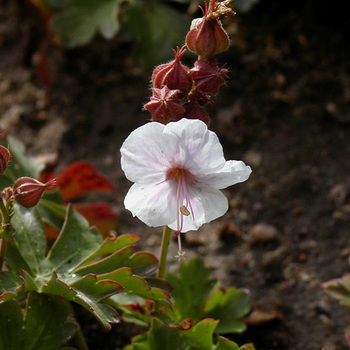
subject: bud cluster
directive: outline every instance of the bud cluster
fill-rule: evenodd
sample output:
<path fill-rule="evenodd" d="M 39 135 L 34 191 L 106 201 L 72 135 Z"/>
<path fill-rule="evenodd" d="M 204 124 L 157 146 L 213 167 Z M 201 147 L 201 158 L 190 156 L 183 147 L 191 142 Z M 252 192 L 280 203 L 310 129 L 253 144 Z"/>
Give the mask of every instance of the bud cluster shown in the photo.
<path fill-rule="evenodd" d="M 203 107 L 208 103 L 212 103 L 214 98 L 218 93 L 220 88 L 225 82 L 225 78 L 227 78 L 228 69 L 218 66 L 214 56 L 227 50 L 230 43 L 229 38 L 220 21 L 220 16 L 228 14 L 235 14 L 232 9 L 227 6 L 231 0 L 220 2 L 214 0 L 210 0 L 209 6 L 205 2 L 205 10 L 202 9 L 203 17 L 193 20 L 191 27 L 186 37 L 186 44 L 187 48 L 199 57 L 191 69 L 180 62 L 186 51 L 186 47 L 178 48 L 174 51 L 174 60 L 156 67 L 152 74 L 152 95 L 149 102 L 144 105 L 145 109 L 150 112 L 152 116 L 151 120 L 160 122 L 165 124 L 171 121 L 177 121 L 183 118 L 201 120 L 207 124 L 209 123 L 209 116 Z"/>

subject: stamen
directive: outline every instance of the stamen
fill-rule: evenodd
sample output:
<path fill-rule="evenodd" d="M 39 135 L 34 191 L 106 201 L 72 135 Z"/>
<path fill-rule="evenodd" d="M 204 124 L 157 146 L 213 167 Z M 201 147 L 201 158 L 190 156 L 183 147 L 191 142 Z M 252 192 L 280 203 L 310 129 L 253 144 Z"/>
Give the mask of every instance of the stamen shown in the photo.
<path fill-rule="evenodd" d="M 177 214 L 176 212 L 177 227 L 177 231 L 180 232 L 182 231 L 184 220 L 184 216 L 189 216 L 191 213 L 194 220 L 194 213 L 192 205 L 190 200 L 190 196 L 187 189 L 186 182 L 186 170 L 182 169 L 173 169 L 169 174 L 177 180 L 176 206 Z"/>
<path fill-rule="evenodd" d="M 177 195 L 177 199 L 176 197 L 177 205 L 177 231 L 180 232 L 181 232 L 180 223 L 180 196 L 181 182 L 181 178 L 180 176 L 178 180 Z"/>
<path fill-rule="evenodd" d="M 181 173 L 182 183 L 183 194 L 184 194 L 186 201 L 186 206 L 188 205 L 190 208 L 192 214 L 192 218 L 194 221 L 194 212 L 191 203 L 189 194 L 187 188 L 183 173 Z"/>
<path fill-rule="evenodd" d="M 183 215 L 188 216 L 190 215 L 190 211 L 188 211 L 188 210 L 185 206 L 181 206 L 180 209 L 180 211 Z"/>

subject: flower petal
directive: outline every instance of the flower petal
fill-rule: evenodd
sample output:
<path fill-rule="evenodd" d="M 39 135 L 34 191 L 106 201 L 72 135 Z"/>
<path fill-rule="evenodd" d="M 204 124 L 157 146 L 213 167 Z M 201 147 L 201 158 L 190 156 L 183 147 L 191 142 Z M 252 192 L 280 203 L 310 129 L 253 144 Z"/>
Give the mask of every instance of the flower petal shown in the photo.
<path fill-rule="evenodd" d="M 187 186 L 187 188 L 191 202 L 191 206 L 193 210 L 193 217 L 191 213 L 189 216 L 183 216 L 183 226 L 181 232 L 186 232 L 192 230 L 197 230 L 200 226 L 213 220 L 225 214 L 228 209 L 228 203 L 227 199 L 220 190 L 206 186 L 202 186 L 197 183 Z M 177 224 L 176 220 L 168 225 L 171 229 L 176 230 L 177 228 Z"/>
<path fill-rule="evenodd" d="M 201 172 L 205 169 L 215 168 L 223 165 L 225 161 L 222 147 L 215 133 L 208 130 L 207 125 L 203 122 L 199 120 L 192 120 L 184 118 L 179 121 L 168 123 L 165 127 L 163 133 L 163 138 L 164 152 L 171 164 L 187 170 L 191 172 Z"/>
<path fill-rule="evenodd" d="M 166 172 L 169 167 L 169 163 L 162 150 L 163 149 L 162 138 L 161 136 L 165 125 L 155 122 L 151 122 L 140 127 L 133 131 L 124 142 L 121 148 L 121 166 L 127 178 L 133 182 L 146 184 L 160 182 L 166 179 Z"/>
<path fill-rule="evenodd" d="M 156 227 L 170 224 L 171 223 L 176 220 L 176 182 L 172 181 L 165 181 L 157 184 L 134 184 L 129 190 L 124 201 L 125 208 L 131 211 L 132 215 L 136 216 L 148 226 Z"/>
<path fill-rule="evenodd" d="M 241 161 L 231 160 L 225 162 L 223 167 L 215 170 L 215 171 L 205 174 L 195 174 L 196 181 L 211 187 L 219 189 L 223 189 L 229 186 L 246 181 L 249 177 L 252 171 L 250 167 L 246 165 Z"/>

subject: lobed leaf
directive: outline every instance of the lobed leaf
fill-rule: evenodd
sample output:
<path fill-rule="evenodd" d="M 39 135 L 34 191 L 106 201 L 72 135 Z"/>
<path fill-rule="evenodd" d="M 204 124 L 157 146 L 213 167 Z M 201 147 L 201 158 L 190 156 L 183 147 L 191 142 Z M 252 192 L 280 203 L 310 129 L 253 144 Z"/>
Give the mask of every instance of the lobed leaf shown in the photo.
<path fill-rule="evenodd" d="M 340 278 L 334 279 L 322 284 L 323 289 L 332 297 L 337 300 L 343 305 L 348 306 L 350 306 L 350 274 L 345 274 Z"/>
<path fill-rule="evenodd" d="M 26 311 L 24 313 L 24 320 L 22 311 L 19 305 L 13 300 L 0 304 L 0 350 L 55 350 L 61 347 L 69 340 L 70 340 L 77 330 L 77 325 L 70 321 L 71 317 L 71 312 L 67 305 L 57 298 L 50 296 L 40 295 L 36 293 L 31 293 L 27 301 Z"/>
<path fill-rule="evenodd" d="M 232 333 L 243 332 L 246 328 L 245 323 L 239 320 L 249 312 L 250 308 L 250 299 L 249 294 L 246 290 L 238 289 L 232 287 L 225 292 L 220 290 L 216 291 L 208 301 L 205 307 L 203 317 L 209 317 L 220 320 L 220 322 L 216 330 L 216 332 L 220 334 L 227 333 Z"/>
<path fill-rule="evenodd" d="M 12 299 L 17 296 L 19 292 L 23 287 L 23 283 L 22 279 L 11 271 L 0 272 L 0 301 L 3 302 Z"/>
<path fill-rule="evenodd" d="M 136 235 L 132 234 L 125 234 L 119 236 L 111 235 L 107 237 L 106 237 L 102 244 L 90 255 L 84 260 L 84 264 L 93 260 L 93 259 L 113 253 L 119 250 L 128 246 L 132 245 L 138 241 L 139 241 L 140 237 Z"/>
<path fill-rule="evenodd" d="M 237 344 L 225 338 L 220 336 L 219 338 L 218 336 L 218 340 L 216 344 L 215 350 L 239 350 L 239 348 Z"/>
<path fill-rule="evenodd" d="M 204 266 L 204 264 L 200 258 L 192 258 L 186 263 L 182 262 L 180 266 L 180 272 L 179 276 L 172 273 L 167 274 L 166 278 L 167 280 L 173 288 L 173 289 L 171 294 L 175 302 L 174 311 L 175 317 L 179 320 L 186 318 L 192 318 L 195 322 L 199 320 L 203 311 L 208 298 L 214 291 L 217 286 L 217 281 L 213 279 L 209 279 L 210 270 Z"/>
<path fill-rule="evenodd" d="M 25 146 L 19 141 L 12 137 L 8 136 L 6 140 L 8 144 L 7 146 L 11 153 L 11 158 L 7 168 L 5 172 L 5 177 L 7 177 L 9 182 L 12 183 L 20 177 L 27 176 L 37 179 L 44 166 L 40 163 L 34 158 L 27 155 L 25 151 Z"/>
<path fill-rule="evenodd" d="M 31 293 L 28 299 L 23 328 L 22 332 L 22 345 L 17 349 L 26 350 L 55 350 L 66 343 L 74 335 L 77 330 L 77 325 L 71 321 L 71 312 L 69 307 L 59 299 L 51 296 L 36 294 L 38 293 Z"/>
<path fill-rule="evenodd" d="M 65 222 L 60 234 L 48 254 L 47 259 L 51 265 L 53 270 L 54 270 L 58 273 L 68 273 L 79 265 L 85 258 L 96 250 L 102 242 L 102 238 L 96 230 L 90 229 L 87 221 L 79 214 L 70 207 L 68 207 Z"/>
<path fill-rule="evenodd" d="M 147 2 L 147 8 L 143 1 L 137 1 L 124 10 L 123 23 L 128 31 L 133 37 L 136 43 L 133 55 L 137 59 L 142 58 L 141 62 L 145 68 L 150 69 L 161 62 L 169 60 L 172 54 L 171 49 L 175 47 L 178 43 L 182 42 L 190 25 L 190 20 L 184 14 L 161 2 L 162 1 Z"/>
<path fill-rule="evenodd" d="M 15 231 L 14 240 L 14 244 L 29 267 L 31 272 L 36 275 L 44 272 L 45 268 L 42 262 L 45 258 L 46 248 L 46 235 L 43 223 L 39 214 L 36 208 L 28 209 L 24 208 L 17 204 L 14 205 L 14 214 L 12 218 L 11 223 Z"/>
<path fill-rule="evenodd" d="M 141 277 L 134 275 L 135 271 L 146 273 L 155 268 L 158 262 L 156 258 L 151 254 L 144 252 L 135 253 L 134 243 L 140 238 L 132 234 L 122 235 L 118 237 L 110 236 L 104 240 L 96 230 L 90 227 L 87 221 L 71 207 L 67 208 L 64 224 L 59 236 L 45 258 L 46 248 L 46 241 L 44 227 L 37 209 L 29 210 L 15 206 L 16 213 L 13 219 L 13 225 L 16 230 L 13 243 L 9 243 L 6 258 L 6 262 L 12 272 L 0 274 L 0 300 L 5 301 L 29 291 L 36 291 L 41 294 L 54 295 L 79 304 L 88 309 L 100 322 L 106 329 L 110 329 L 110 323 L 120 322 L 115 307 L 115 302 L 108 302 L 108 298 L 124 290 L 126 294 L 161 302 L 170 298 L 169 294 L 158 287 L 168 284 L 155 280 L 150 280 L 154 287 Z"/>
<path fill-rule="evenodd" d="M 101 290 L 91 285 L 91 281 L 87 282 L 88 286 L 84 286 L 88 288 L 81 291 L 77 288 L 75 289 L 62 280 L 57 278 L 57 274 L 53 273 L 50 281 L 39 290 L 40 293 L 44 293 L 51 294 L 63 297 L 68 300 L 76 302 L 89 310 L 97 319 L 105 329 L 111 329 L 110 323 L 119 323 L 119 317 L 115 309 L 105 303 L 99 302 L 101 298 Z M 120 286 L 113 283 L 112 288 L 110 283 L 107 284 L 103 283 L 99 285 L 109 296 L 113 287 L 116 292 L 120 290 Z M 82 286 L 80 283 L 80 289 Z"/>
<path fill-rule="evenodd" d="M 20 349 L 19 339 L 21 339 L 22 333 L 23 318 L 20 306 L 13 300 L 0 304 L 0 350 L 16 350 Z"/>
<path fill-rule="evenodd" d="M 218 322 L 211 319 L 203 319 L 196 326 L 188 330 L 179 330 L 166 328 L 156 321 L 151 331 L 144 336 L 134 338 L 132 344 L 125 349 L 129 350 L 141 349 L 150 350 L 167 350 L 180 349 L 203 350 L 213 350 L 213 334 Z"/>
<path fill-rule="evenodd" d="M 70 48 L 86 44 L 92 39 L 96 32 L 100 32 L 103 37 L 110 40 L 117 32 L 119 28 L 118 15 L 119 9 L 122 2 L 121 0 L 67 0 L 61 1 L 53 0 L 49 0 L 49 3 L 60 10 L 53 18 L 53 27 L 65 45 Z"/>
<path fill-rule="evenodd" d="M 105 238 L 111 231 L 115 230 L 119 221 L 119 216 L 111 210 L 111 205 L 107 203 L 77 203 L 73 204 L 73 208 L 81 214 L 87 219 L 91 226 L 95 226 Z"/>

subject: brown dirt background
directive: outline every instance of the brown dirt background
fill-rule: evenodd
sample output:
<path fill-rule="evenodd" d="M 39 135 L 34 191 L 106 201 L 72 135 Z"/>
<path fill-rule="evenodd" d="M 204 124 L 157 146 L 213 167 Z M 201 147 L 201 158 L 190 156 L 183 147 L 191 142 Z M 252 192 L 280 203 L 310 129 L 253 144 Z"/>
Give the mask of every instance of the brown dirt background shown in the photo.
<path fill-rule="evenodd" d="M 344 2 L 308 1 L 281 2 L 276 0 L 262 0 L 249 13 L 236 15 L 228 29 L 232 35 L 232 46 L 229 52 L 219 57 L 221 63 L 226 62 L 231 71 L 230 79 L 210 109 L 211 129 L 217 132 L 224 148 L 227 159 L 242 159 L 253 168 L 249 181 L 225 190 L 230 202 L 230 211 L 222 218 L 196 232 L 186 234 L 185 248 L 187 256 L 201 255 L 226 287 L 232 285 L 251 290 L 253 313 L 249 319 L 251 324 L 243 335 L 231 336 L 239 344 L 253 340 L 258 350 L 319 350 L 323 347 L 328 350 L 341 350 L 349 348 L 344 339 L 344 331 L 350 324 L 350 311 L 328 297 L 320 287 L 321 283 L 349 272 L 350 175 L 350 27 Z M 114 182 L 119 190 L 116 196 L 99 196 L 98 199 L 109 201 L 122 218 L 118 233 L 133 232 L 142 235 L 142 248 L 159 254 L 160 229 L 147 228 L 123 209 L 123 199 L 130 184 L 125 179 L 119 165 L 119 147 L 132 130 L 146 122 L 150 115 L 141 110 L 149 95 L 149 72 L 143 72 L 130 61 L 130 45 L 115 39 L 107 42 L 97 37 L 90 46 L 63 52 L 44 41 L 36 18 L 12 1 L 1 1 L 0 6 L 0 125 L 25 143 L 33 156 L 41 156 L 58 152 L 60 159 L 59 170 L 78 158 L 89 161 Z M 89 319 L 84 321 L 91 349 L 113 349 L 125 342 L 125 335 L 136 331 L 128 325 L 115 326 L 110 333 L 105 333 Z M 47 45 L 54 82 L 50 88 L 41 87 L 31 63 L 33 54 L 43 42 Z M 176 246 L 174 241 L 170 247 L 169 268 L 176 271 Z M 188 62 L 193 62 L 193 56 L 187 55 Z"/>

